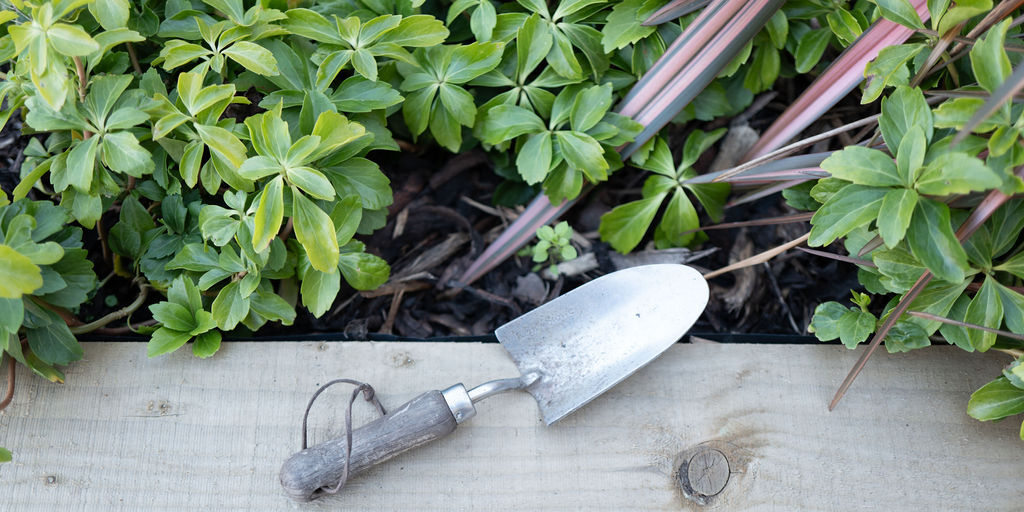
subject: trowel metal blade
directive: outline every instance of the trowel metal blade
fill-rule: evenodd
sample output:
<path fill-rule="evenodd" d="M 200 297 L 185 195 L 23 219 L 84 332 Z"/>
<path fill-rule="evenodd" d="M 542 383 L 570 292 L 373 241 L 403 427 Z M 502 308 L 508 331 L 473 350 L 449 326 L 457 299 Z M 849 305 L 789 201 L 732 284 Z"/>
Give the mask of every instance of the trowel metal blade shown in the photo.
<path fill-rule="evenodd" d="M 549 425 L 564 417 L 615 385 L 654 359 L 686 333 L 705 308 L 709 293 L 706 281 L 696 270 L 682 265 L 660 264 L 629 268 L 608 274 L 577 288 L 498 328 L 495 334 L 524 376 L 532 372 L 540 376 L 525 389 L 537 400 L 545 422 Z"/>

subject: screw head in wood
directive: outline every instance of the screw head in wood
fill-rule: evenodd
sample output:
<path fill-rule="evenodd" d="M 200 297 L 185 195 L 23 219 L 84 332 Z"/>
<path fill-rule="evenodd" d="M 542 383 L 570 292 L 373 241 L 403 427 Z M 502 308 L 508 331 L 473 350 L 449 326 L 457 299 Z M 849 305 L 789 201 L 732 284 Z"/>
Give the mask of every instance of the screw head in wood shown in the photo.
<path fill-rule="evenodd" d="M 728 483 L 730 471 L 728 459 L 720 450 L 709 448 L 698 451 L 689 459 L 686 470 L 686 475 L 692 491 L 703 496 L 713 496 L 719 494 Z"/>

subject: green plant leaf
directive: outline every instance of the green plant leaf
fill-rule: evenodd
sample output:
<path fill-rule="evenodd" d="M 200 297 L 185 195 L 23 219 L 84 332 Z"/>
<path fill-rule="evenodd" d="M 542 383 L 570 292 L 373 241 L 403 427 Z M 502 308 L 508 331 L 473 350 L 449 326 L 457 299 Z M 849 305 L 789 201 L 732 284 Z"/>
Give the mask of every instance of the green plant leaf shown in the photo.
<path fill-rule="evenodd" d="M 971 417 L 983 421 L 996 420 L 1024 412 L 1024 390 L 1016 387 L 1005 377 L 999 377 L 980 388 L 972 394 L 967 406 L 967 412 Z"/>
<path fill-rule="evenodd" d="M 900 320 L 893 325 L 885 339 L 885 344 L 887 352 L 891 353 L 908 352 L 911 350 L 928 347 L 931 343 L 928 336 L 922 328 L 916 324 L 905 320 Z"/>
<path fill-rule="evenodd" d="M 310 268 L 304 275 L 300 288 L 303 305 L 317 318 L 323 315 L 333 303 L 340 288 L 340 273 L 336 271 L 329 274 Z"/>
<path fill-rule="evenodd" d="M 949 208 L 944 204 L 922 197 L 916 205 L 914 215 L 906 235 L 907 242 L 915 258 L 924 264 L 937 277 L 946 281 L 959 283 L 964 280 L 968 268 L 967 255 L 951 229 Z"/>
<path fill-rule="evenodd" d="M 596 171 L 602 173 L 608 169 L 609 165 L 604 158 L 604 152 L 600 144 L 588 135 L 573 131 L 556 131 L 555 135 L 562 154 L 572 168 L 589 174 Z"/>
<path fill-rule="evenodd" d="M 822 56 L 827 48 L 832 36 L 832 32 L 824 28 L 808 31 L 800 37 L 796 49 L 794 56 L 795 60 L 795 66 L 798 73 L 807 73 L 820 61 Z"/>
<path fill-rule="evenodd" d="M 246 69 L 261 75 L 270 76 L 279 74 L 276 60 L 271 52 L 267 49 L 255 43 L 248 41 L 237 41 L 221 52 L 231 59 L 240 64 Z"/>
<path fill-rule="evenodd" d="M 293 221 L 296 238 L 305 249 L 313 268 L 322 272 L 333 273 L 338 265 L 339 247 L 334 226 L 329 216 L 314 203 L 307 198 L 296 188 L 292 186 Z"/>
<path fill-rule="evenodd" d="M 22 295 L 30 294 L 43 285 L 41 270 L 30 259 L 4 244 L 0 244 L 0 261 L 4 261 L 5 265 L 0 266 L 0 299 L 20 299 Z"/>
<path fill-rule="evenodd" d="M 902 240 L 911 221 L 913 213 L 919 197 L 917 193 L 912 190 L 901 188 L 888 190 L 883 198 L 878 214 L 877 223 L 879 234 L 887 247 L 893 248 Z"/>
<path fill-rule="evenodd" d="M 950 283 L 939 280 L 932 280 L 918 296 L 911 303 L 908 309 L 928 313 L 939 316 L 946 316 L 957 299 L 961 297 L 969 282 L 968 280 L 958 283 Z M 905 320 L 916 324 L 924 330 L 926 336 L 933 334 L 943 323 L 916 317 L 909 317 Z M 920 270 L 916 273 L 920 276 Z"/>
<path fill-rule="evenodd" d="M 952 194 L 963 194 L 973 191 L 984 191 L 1002 185 L 1002 179 L 979 159 L 963 153 L 954 152 L 942 154 L 930 162 L 922 171 L 915 184 L 916 189 L 923 194 L 941 196 Z"/>
<path fill-rule="evenodd" d="M 821 163 L 822 168 L 830 173 L 832 177 L 849 181 L 859 185 L 866 185 L 876 187 L 882 187 L 903 186 L 896 165 L 890 157 L 881 151 L 858 146 L 849 146 L 841 151 L 835 152 Z"/>
<path fill-rule="evenodd" d="M 481 127 L 481 140 L 488 144 L 497 144 L 525 134 L 543 132 L 545 128 L 544 122 L 535 114 L 529 110 L 518 106 L 507 105 L 499 105 L 488 110 Z"/>
<path fill-rule="evenodd" d="M 62 23 L 55 23 L 46 30 L 46 38 L 54 50 L 66 56 L 72 57 L 77 56 L 85 56 L 99 49 L 99 44 L 87 33 L 80 26 Z"/>
<path fill-rule="evenodd" d="M 993 280 L 994 285 L 998 292 L 999 300 L 1002 306 L 1003 314 L 1003 318 L 1010 331 L 1020 334 L 1024 332 L 1024 296 L 1017 292 Z"/>
<path fill-rule="evenodd" d="M 865 104 L 876 100 L 882 93 L 885 87 L 890 86 L 907 85 L 909 81 L 909 71 L 907 67 L 907 62 L 923 51 L 927 46 L 923 44 L 905 44 L 890 46 L 883 48 L 875 59 L 868 63 L 865 69 L 864 74 L 869 80 L 862 96 L 861 102 Z"/>
<path fill-rule="evenodd" d="M 532 185 L 543 182 L 550 170 L 552 155 L 552 149 L 551 132 L 543 131 L 542 132 L 530 134 L 518 152 L 516 159 L 516 167 L 518 172 L 527 184 Z"/>
<path fill-rule="evenodd" d="M 970 53 L 971 66 L 979 85 L 988 92 L 994 92 L 1005 82 L 1012 72 L 1011 64 L 1004 48 L 1005 39 L 1011 20 L 1007 19 L 995 25 L 971 48 Z"/>
<path fill-rule="evenodd" d="M 968 352 L 974 352 L 975 350 L 969 339 L 968 334 L 966 329 L 957 325 L 948 324 L 944 323 L 939 330 L 942 336 L 950 343 L 955 345 L 961 349 Z M 971 299 L 967 294 L 961 294 L 954 302 L 952 306 L 945 316 L 951 320 L 964 321 Z"/>
<path fill-rule="evenodd" d="M 961 129 L 969 122 L 976 112 L 983 108 L 985 100 L 981 98 L 955 98 L 944 102 L 934 110 L 934 125 L 939 128 L 952 128 Z M 973 133 L 985 133 L 997 129 L 999 113 L 973 128 Z"/>
<path fill-rule="evenodd" d="M 67 179 L 66 183 L 72 186 L 81 193 L 89 193 L 93 180 L 94 168 L 100 137 L 93 137 L 75 145 L 68 155 L 67 160 L 66 172 Z M 55 182 L 54 186 L 59 186 Z"/>
<path fill-rule="evenodd" d="M 472 95 L 464 89 L 455 85 L 445 84 L 441 84 L 438 89 L 438 96 L 441 103 L 444 107 L 459 124 L 469 127 L 473 126 L 476 116 L 477 110 Z"/>
<path fill-rule="evenodd" d="M 917 126 L 913 126 L 908 129 L 901 142 L 896 157 L 898 173 L 904 187 L 912 187 L 925 158 L 927 149 L 927 140 L 921 127 Z"/>
<path fill-rule="evenodd" d="M 840 331 L 839 321 L 850 309 L 835 301 L 830 301 L 818 305 L 815 309 L 811 323 L 808 327 L 808 332 L 812 333 L 821 341 L 829 341 L 840 337 L 841 329 Z M 854 346 L 849 348 L 855 348 L 856 344 Z"/>
<path fill-rule="evenodd" d="M 153 318 L 162 324 L 163 326 L 176 331 L 190 331 L 197 325 L 194 317 L 187 307 L 181 304 L 173 302 L 161 302 L 153 305 L 149 308 L 153 315 Z"/>
<path fill-rule="evenodd" d="M 250 298 L 252 311 L 269 320 L 274 321 L 278 321 L 285 325 L 292 325 L 296 316 L 294 307 L 277 294 L 271 291 L 267 291 L 262 288 L 258 288 L 255 295 Z"/>
<path fill-rule="evenodd" d="M 379 287 L 387 281 L 390 275 L 390 268 L 384 260 L 374 255 L 363 252 L 347 252 L 340 255 L 338 266 L 342 275 L 348 284 L 357 290 L 369 290 Z"/>
<path fill-rule="evenodd" d="M 1000 264 L 994 267 L 995 270 L 1008 272 L 1020 278 L 1024 279 L 1024 251 L 1017 253 Z"/>
<path fill-rule="evenodd" d="M 575 132 L 585 132 L 597 124 L 612 105 L 612 87 L 611 83 L 606 84 L 585 89 L 577 96 L 570 111 L 570 125 Z"/>
<path fill-rule="evenodd" d="M 195 339 L 193 343 L 193 355 L 200 358 L 208 358 L 215 354 L 220 348 L 222 336 L 220 331 L 213 330 L 199 334 Z"/>
<path fill-rule="evenodd" d="M 616 250 L 623 253 L 627 253 L 633 250 L 643 238 L 668 192 L 663 192 L 653 196 L 623 204 L 602 215 L 599 227 L 600 238 L 609 243 Z"/>
<path fill-rule="evenodd" d="M 924 25 L 914 8 L 907 0 L 873 0 L 885 18 L 910 28 L 919 29 L 925 29 Z"/>
<path fill-rule="evenodd" d="M 240 286 L 240 281 L 232 281 L 221 289 L 211 305 L 211 312 L 219 328 L 225 331 L 233 330 L 245 317 L 249 311 L 249 296 L 242 297 Z"/>
<path fill-rule="evenodd" d="M 552 31 L 553 43 L 552 47 L 547 57 L 548 64 L 560 75 L 569 79 L 578 80 L 583 78 L 583 70 L 578 60 L 575 56 L 571 42 L 566 35 L 559 31 Z"/>
<path fill-rule="evenodd" d="M 343 197 L 353 195 L 360 197 L 364 208 L 371 210 L 381 209 L 391 204 L 393 200 L 389 179 L 383 174 L 375 163 L 363 158 L 352 158 L 340 165 L 324 169 L 328 178 L 332 183 L 339 196 Z"/>
<path fill-rule="evenodd" d="M 287 20 L 282 21 L 281 25 L 291 33 L 321 42 L 337 45 L 342 45 L 346 42 L 339 36 L 339 27 L 317 12 L 304 8 L 287 9 Z"/>
<path fill-rule="evenodd" d="M 432 107 L 429 122 L 430 131 L 437 143 L 446 148 L 453 153 L 458 152 L 462 144 L 462 132 L 461 125 L 443 105 L 439 102 L 435 102 Z"/>
<path fill-rule="evenodd" d="M 1003 307 L 999 292 L 998 285 L 991 276 L 986 276 L 984 282 L 967 309 L 965 322 L 995 329 L 999 329 L 1003 319 Z M 972 346 L 979 352 L 987 351 L 996 342 L 996 334 L 991 332 L 983 331 L 976 329 L 967 329 L 968 337 Z"/>
<path fill-rule="evenodd" d="M 154 357 L 175 351 L 186 343 L 192 336 L 187 332 L 175 331 L 166 327 L 161 327 L 152 334 L 147 346 L 147 357 Z"/>
<path fill-rule="evenodd" d="M 918 88 L 899 86 L 890 96 L 882 100 L 882 114 L 879 120 L 879 128 L 885 142 L 889 148 L 899 148 L 905 134 L 914 126 L 918 126 L 924 130 L 925 138 L 930 141 L 933 135 L 933 123 L 932 112 L 925 99 L 922 91 Z"/>
<path fill-rule="evenodd" d="M 32 352 L 40 359 L 47 364 L 65 365 L 80 359 L 84 353 L 82 347 L 69 329 L 67 325 L 56 313 L 36 307 L 29 307 L 26 302 L 26 316 L 32 315 L 37 318 L 35 327 L 29 327 L 30 320 L 26 317 L 26 330 L 25 335 Z"/>
<path fill-rule="evenodd" d="M 604 25 L 601 30 L 603 49 L 606 54 L 635 43 L 653 33 L 656 27 L 652 26 L 643 26 L 642 22 L 652 15 L 656 10 L 662 6 L 663 2 L 648 0 L 626 0 L 615 4 Z"/>
<path fill-rule="evenodd" d="M 662 241 L 673 247 L 682 247 L 688 244 L 693 240 L 695 233 L 683 233 L 687 231 L 699 228 L 699 218 L 695 208 L 684 192 L 676 191 L 672 196 L 665 209 L 656 233 Z"/>
<path fill-rule="evenodd" d="M 308 194 L 318 199 L 327 200 L 333 200 L 336 194 L 331 183 L 324 174 L 317 170 L 309 167 L 293 167 L 287 169 L 287 177 L 292 184 Z"/>
<path fill-rule="evenodd" d="M 501 60 L 504 44 L 491 42 L 484 43 L 475 42 L 469 45 L 464 45 L 456 47 L 451 50 L 451 60 L 445 71 L 444 81 L 448 83 L 457 84 L 465 83 L 495 68 Z"/>
<path fill-rule="evenodd" d="M 431 109 L 437 90 L 437 86 L 433 85 L 428 87 L 414 91 L 407 95 L 405 101 L 402 106 L 402 113 L 408 127 L 413 135 L 417 136 L 425 131 L 429 123 Z"/>
<path fill-rule="evenodd" d="M 104 164 L 113 171 L 139 178 L 146 174 L 150 174 L 154 168 L 154 162 L 151 154 L 141 146 L 135 136 L 131 132 L 124 131 L 105 134 L 102 138 L 101 155 Z"/>
<path fill-rule="evenodd" d="M 13 458 L 12 457 L 12 453 L 8 450 L 0 446 L 0 463 L 11 462 Z"/>
<path fill-rule="evenodd" d="M 840 189 L 831 196 L 811 218 L 812 227 L 808 244 L 812 246 L 824 246 L 830 244 L 837 238 L 844 236 L 855 229 L 869 223 L 877 217 L 880 205 L 886 193 L 885 189 L 853 184 Z M 946 217 L 948 223 L 948 210 Z"/>
<path fill-rule="evenodd" d="M 854 348 L 866 339 L 875 330 L 876 322 L 876 318 L 870 313 L 856 309 L 849 309 L 840 316 L 838 321 L 839 337 L 842 343 L 848 348 Z"/>
<path fill-rule="evenodd" d="M 544 59 L 548 54 L 553 43 L 550 29 L 537 13 L 527 18 L 518 32 L 516 40 L 517 58 L 517 74 L 520 78 L 529 76 Z"/>
<path fill-rule="evenodd" d="M 404 16 L 398 26 L 383 36 L 383 41 L 406 47 L 431 47 L 443 43 L 450 33 L 442 21 L 428 15 Z"/>
<path fill-rule="evenodd" d="M 203 142 L 215 153 L 222 157 L 229 163 L 236 168 L 241 167 L 246 159 L 246 149 L 244 145 L 233 133 L 219 126 L 205 125 L 196 124 L 194 127 L 199 134 Z"/>
<path fill-rule="evenodd" d="M 861 34 L 863 30 L 856 18 L 851 12 L 843 8 L 839 7 L 832 10 L 826 15 L 826 19 L 831 30 L 844 45 L 848 46 L 854 42 Z"/>
<path fill-rule="evenodd" d="M 1 337 L 6 335 L 1 331 L 5 330 L 9 333 L 17 332 L 21 326 L 24 318 L 24 307 L 22 299 L 0 298 L 0 339 L 5 339 Z M 0 350 L 4 350 L 4 346 L 0 344 Z"/>
<path fill-rule="evenodd" d="M 93 16 L 100 24 L 105 29 L 109 31 L 125 27 L 129 19 L 129 12 L 130 6 L 128 0 L 94 0 L 87 4 L 88 9 Z"/>
<path fill-rule="evenodd" d="M 355 51 L 351 55 L 351 62 L 354 70 L 360 75 L 371 81 L 376 81 L 378 74 L 377 63 L 372 53 L 365 49 L 360 49 Z"/>
<path fill-rule="evenodd" d="M 276 237 L 282 223 L 284 211 L 283 190 L 283 176 L 277 176 L 264 187 L 254 218 L 253 239 L 253 248 L 257 251 L 261 251 L 268 247 L 272 239 Z"/>
<path fill-rule="evenodd" d="M 272 174 L 278 173 L 284 170 L 281 164 L 272 157 L 258 155 L 249 158 L 239 167 L 238 174 L 244 178 L 250 180 L 256 180 Z"/>

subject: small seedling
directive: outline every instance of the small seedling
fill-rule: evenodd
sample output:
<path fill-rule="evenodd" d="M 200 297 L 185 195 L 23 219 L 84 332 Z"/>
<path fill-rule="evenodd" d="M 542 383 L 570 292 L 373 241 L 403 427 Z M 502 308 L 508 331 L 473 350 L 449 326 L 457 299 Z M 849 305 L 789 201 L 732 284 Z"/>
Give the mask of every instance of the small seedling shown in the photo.
<path fill-rule="evenodd" d="M 558 263 L 573 260 L 578 256 L 577 250 L 571 245 L 572 229 L 567 222 L 563 221 L 553 227 L 549 226 L 543 226 L 537 230 L 536 236 L 540 240 L 534 245 L 528 246 L 519 252 L 520 256 L 531 256 L 535 264 L 532 270 L 535 272 L 541 269 L 547 263 L 551 273 L 558 275 Z"/>

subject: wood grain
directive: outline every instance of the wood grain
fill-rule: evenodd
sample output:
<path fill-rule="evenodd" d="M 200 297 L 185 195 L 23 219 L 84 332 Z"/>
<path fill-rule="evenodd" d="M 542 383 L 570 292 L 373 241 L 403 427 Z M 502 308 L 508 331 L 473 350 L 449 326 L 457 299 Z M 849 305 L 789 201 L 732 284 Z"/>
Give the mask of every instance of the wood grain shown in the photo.
<path fill-rule="evenodd" d="M 301 414 L 312 391 L 331 378 L 349 377 L 373 384 L 385 406 L 393 408 L 427 390 L 515 375 L 514 366 L 499 345 L 459 343 L 227 343 L 215 358 L 197 361 L 186 351 L 148 361 L 143 343 L 85 343 L 85 359 L 69 368 L 66 385 L 51 384 L 22 371 L 14 403 L 0 415 L 0 444 L 14 451 L 15 462 L 0 465 L 0 510 L 612 510 L 1020 510 L 1020 476 L 1024 471 L 1018 419 L 992 424 L 977 423 L 963 412 L 970 393 L 998 374 L 1007 357 L 937 347 L 901 355 L 877 354 L 836 412 L 828 413 L 825 405 L 858 353 L 837 346 L 704 344 L 676 345 L 648 367 L 559 423 L 545 428 L 533 399 L 525 393 L 502 394 L 479 404 L 477 416 L 462 424 L 455 434 L 381 464 L 352 479 L 343 494 L 302 505 L 286 499 L 277 477 L 283 461 L 298 449 Z M 725 488 L 702 506 L 684 497 L 678 467 L 709 447 L 727 456 L 730 470 Z M 311 444 L 338 436 L 350 390 L 333 389 L 320 398 L 311 415 Z M 373 418 L 375 412 L 363 401 L 356 401 L 356 425 Z M 697 490 L 715 487 L 697 483 Z"/>

